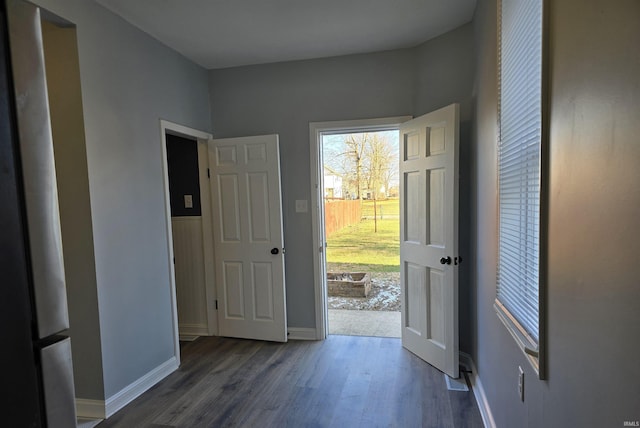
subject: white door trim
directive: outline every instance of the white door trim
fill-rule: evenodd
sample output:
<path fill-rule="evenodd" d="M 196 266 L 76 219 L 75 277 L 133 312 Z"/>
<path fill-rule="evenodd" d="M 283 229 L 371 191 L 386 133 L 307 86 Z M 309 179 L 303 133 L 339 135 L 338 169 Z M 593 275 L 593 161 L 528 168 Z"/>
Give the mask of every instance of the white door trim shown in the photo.
<path fill-rule="evenodd" d="M 316 339 L 325 340 L 328 331 L 327 324 L 327 315 L 326 298 L 327 294 L 324 267 L 324 250 L 320 251 L 324 246 L 323 204 L 324 200 L 321 194 L 323 187 L 323 169 L 321 153 L 321 139 L 322 135 L 340 134 L 354 132 L 381 131 L 393 129 L 398 129 L 400 124 L 413 118 L 411 116 L 397 116 L 384 118 L 320 122 L 310 122 L 310 150 L 311 180 L 311 207 L 312 221 L 314 277 L 316 327 Z"/>
<path fill-rule="evenodd" d="M 174 258 L 173 250 L 171 216 L 167 158 L 166 143 L 166 133 L 191 138 L 205 142 L 212 138 L 211 134 L 164 120 L 160 120 L 160 136 L 162 156 L 162 174 L 164 193 L 166 236 L 170 284 L 170 288 L 172 319 L 174 335 L 174 355 L 179 366 L 180 362 L 180 353 L 176 290 Z M 207 260 L 207 248 L 213 248 L 212 235 L 205 233 L 205 223 L 209 223 L 209 231 L 211 222 L 210 204 L 205 208 L 205 201 L 201 200 L 203 216 L 203 233 L 205 260 Z M 212 277 L 205 274 L 207 309 L 210 299 L 215 300 L 215 290 Z M 208 311 L 209 334 L 217 334 L 217 326 L 215 322 L 215 313 L 210 316 Z M 206 193 L 208 199 L 208 183 L 206 183 L 206 191 L 202 192 L 202 172 L 201 175 L 201 194 Z M 205 221 L 204 211 L 208 212 L 207 222 Z M 214 256 L 211 249 L 210 257 Z"/>

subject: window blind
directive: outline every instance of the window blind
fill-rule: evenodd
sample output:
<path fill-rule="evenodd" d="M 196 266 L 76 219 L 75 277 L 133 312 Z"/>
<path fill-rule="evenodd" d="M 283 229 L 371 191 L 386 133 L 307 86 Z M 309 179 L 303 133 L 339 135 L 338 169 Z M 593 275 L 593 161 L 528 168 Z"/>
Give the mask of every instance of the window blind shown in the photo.
<path fill-rule="evenodd" d="M 499 139 L 498 158 L 499 210 L 499 245 L 497 299 L 535 342 L 539 342 L 539 246 L 540 224 L 540 190 L 542 105 L 542 0 L 502 0 L 500 8 L 499 55 Z"/>

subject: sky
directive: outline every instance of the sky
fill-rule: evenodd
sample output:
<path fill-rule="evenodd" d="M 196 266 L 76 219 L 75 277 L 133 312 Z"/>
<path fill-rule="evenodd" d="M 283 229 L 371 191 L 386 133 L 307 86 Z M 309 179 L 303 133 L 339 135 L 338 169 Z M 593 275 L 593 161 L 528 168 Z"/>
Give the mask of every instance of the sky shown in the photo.
<path fill-rule="evenodd" d="M 340 173 L 344 171 L 344 164 L 346 147 L 344 142 L 346 137 L 350 134 L 322 135 L 323 159 L 324 165 L 333 171 Z M 398 130 L 392 130 L 388 131 L 382 131 L 370 132 L 367 134 L 378 134 L 387 141 L 395 152 L 399 154 L 399 134 Z M 397 187 L 399 183 L 397 174 L 398 166 L 396 162 L 396 173 L 395 177 L 390 184 Z M 354 134 L 363 134 L 361 133 L 353 133 Z"/>

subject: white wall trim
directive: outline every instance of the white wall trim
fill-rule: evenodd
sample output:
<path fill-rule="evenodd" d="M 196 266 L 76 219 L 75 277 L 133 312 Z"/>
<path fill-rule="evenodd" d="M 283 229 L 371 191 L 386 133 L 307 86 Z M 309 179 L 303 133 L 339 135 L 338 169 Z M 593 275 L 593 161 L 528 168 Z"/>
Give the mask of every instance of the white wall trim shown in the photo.
<path fill-rule="evenodd" d="M 316 332 L 316 339 L 323 340 L 327 337 L 327 320 L 325 266 L 325 253 L 319 249 L 324 248 L 324 200 L 321 194 L 323 186 L 321 140 L 321 135 L 338 134 L 353 132 L 380 131 L 398 128 L 400 124 L 412 119 L 412 115 L 384 118 L 321 122 L 309 122 L 310 136 L 311 197 L 312 230 L 313 238 L 314 288 L 315 292 Z"/>
<path fill-rule="evenodd" d="M 176 363 L 179 367 L 180 361 L 180 350 L 176 290 L 173 246 L 169 187 L 166 142 L 166 133 L 192 138 L 208 140 L 212 138 L 211 134 L 164 120 L 160 120 L 160 135 L 162 159 L 162 176 L 164 192 L 166 238 L 170 284 L 172 320 L 174 335 L 174 355 Z"/>
<path fill-rule="evenodd" d="M 176 370 L 179 366 L 178 360 L 174 357 L 168 360 L 145 375 L 121 390 L 106 400 L 76 399 L 76 411 L 78 417 L 93 419 L 105 419 L 111 416 L 131 402 L 167 376 Z"/>
<path fill-rule="evenodd" d="M 164 363 L 110 397 L 105 402 L 105 417 L 108 418 L 120 410 L 167 376 L 176 370 L 179 366 L 178 360 L 173 357 Z"/>
<path fill-rule="evenodd" d="M 160 119 L 160 123 L 163 131 L 163 136 L 166 130 L 170 134 L 190 138 L 208 140 L 212 138 L 212 134 L 192 128 L 188 127 L 175 123 L 165 120 Z"/>
<path fill-rule="evenodd" d="M 474 362 L 470 355 L 460 351 L 460 362 L 471 371 L 469 378 L 475 399 L 479 409 L 485 427 L 490 428 L 495 428 L 496 426 L 485 392 Z"/>
<path fill-rule="evenodd" d="M 286 330 L 288 330 L 288 340 L 318 340 L 316 328 L 302 328 L 290 327 Z"/>
<path fill-rule="evenodd" d="M 81 418 L 94 419 L 106 419 L 105 408 L 105 402 L 102 400 L 95 400 L 75 398 L 77 416 Z"/>
<path fill-rule="evenodd" d="M 189 324 L 181 323 L 179 327 L 179 332 L 180 336 L 209 336 L 209 329 L 207 324 Z"/>

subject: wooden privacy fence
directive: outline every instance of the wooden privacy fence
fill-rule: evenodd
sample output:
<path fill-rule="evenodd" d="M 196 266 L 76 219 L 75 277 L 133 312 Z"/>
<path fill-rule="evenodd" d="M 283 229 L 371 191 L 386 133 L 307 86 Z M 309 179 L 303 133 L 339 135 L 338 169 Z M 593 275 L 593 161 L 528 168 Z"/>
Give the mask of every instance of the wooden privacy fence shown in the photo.
<path fill-rule="evenodd" d="M 325 199 L 325 234 L 328 238 L 333 233 L 349 225 L 359 222 L 361 219 L 361 200 L 343 200 Z"/>

